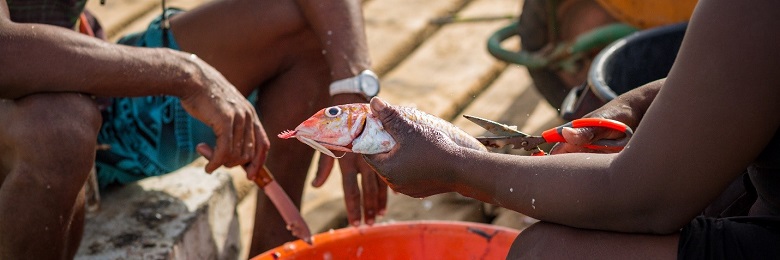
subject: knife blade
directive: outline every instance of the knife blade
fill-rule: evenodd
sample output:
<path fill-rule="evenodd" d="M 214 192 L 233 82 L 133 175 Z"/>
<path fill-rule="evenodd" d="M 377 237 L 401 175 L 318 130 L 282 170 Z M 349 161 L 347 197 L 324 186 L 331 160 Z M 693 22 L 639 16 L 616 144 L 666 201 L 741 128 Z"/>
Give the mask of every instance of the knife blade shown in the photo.
<path fill-rule="evenodd" d="M 264 164 L 261 170 L 255 179 L 255 183 L 263 190 L 266 195 L 275 206 L 287 225 L 287 229 L 291 231 L 294 236 L 299 238 L 309 244 L 312 245 L 311 233 L 309 228 L 302 216 L 299 210 L 294 204 L 288 195 L 274 179 L 271 173 Z"/>

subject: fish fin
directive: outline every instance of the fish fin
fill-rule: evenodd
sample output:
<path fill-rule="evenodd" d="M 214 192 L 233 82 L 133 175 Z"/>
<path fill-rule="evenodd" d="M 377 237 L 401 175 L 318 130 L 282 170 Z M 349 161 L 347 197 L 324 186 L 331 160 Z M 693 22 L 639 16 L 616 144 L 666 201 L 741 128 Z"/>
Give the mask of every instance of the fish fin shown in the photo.
<path fill-rule="evenodd" d="M 331 151 L 325 147 L 313 140 L 305 137 L 300 136 L 296 136 L 300 141 L 308 145 L 318 151 L 319 151 L 324 154 L 337 159 L 341 157 L 334 156 L 336 155 Z"/>

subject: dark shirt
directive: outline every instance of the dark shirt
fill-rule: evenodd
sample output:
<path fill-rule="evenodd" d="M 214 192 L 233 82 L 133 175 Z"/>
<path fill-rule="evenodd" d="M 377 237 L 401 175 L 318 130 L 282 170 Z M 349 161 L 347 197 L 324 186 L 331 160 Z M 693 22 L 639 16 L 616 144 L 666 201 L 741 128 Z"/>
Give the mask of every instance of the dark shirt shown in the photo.
<path fill-rule="evenodd" d="M 87 0 L 7 0 L 10 13 L 11 20 L 20 23 L 38 23 L 54 25 L 69 28 L 73 28 L 80 15 L 83 11 Z"/>
<path fill-rule="evenodd" d="M 780 187 L 780 159 L 780 131 L 778 131 L 768 145 L 764 149 L 754 162 L 748 169 L 748 172 L 757 192 L 759 203 L 763 204 L 762 213 L 780 216 Z"/>

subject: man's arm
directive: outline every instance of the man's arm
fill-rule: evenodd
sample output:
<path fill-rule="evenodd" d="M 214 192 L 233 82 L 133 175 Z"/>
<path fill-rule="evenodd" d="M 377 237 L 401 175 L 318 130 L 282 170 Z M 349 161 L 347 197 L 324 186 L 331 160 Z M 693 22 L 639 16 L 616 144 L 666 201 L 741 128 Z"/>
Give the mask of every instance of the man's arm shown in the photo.
<path fill-rule="evenodd" d="M 750 1 L 737 5 L 721 0 L 699 2 L 676 62 L 666 81 L 645 114 L 634 136 L 622 152 L 615 154 L 568 154 L 549 156 L 518 156 L 478 152 L 456 147 L 434 131 L 408 123 L 389 109 L 379 113 L 388 132 L 393 133 L 399 144 L 387 154 L 366 156 L 393 186 L 403 193 L 450 190 L 515 210 L 541 220 L 582 228 L 616 231 L 668 234 L 677 232 L 721 193 L 723 189 L 755 159 L 780 127 L 780 91 L 777 87 L 780 76 L 774 69 L 780 66 L 780 52 L 776 47 L 780 37 L 763 29 L 780 26 L 780 20 L 776 19 L 778 3 L 770 1 Z"/>
<path fill-rule="evenodd" d="M 0 67 L 7 69 L 0 70 L 0 98 L 13 99 L 34 93 L 47 92 L 80 92 L 103 96 L 134 96 L 163 94 L 184 97 L 205 90 L 201 78 L 203 63 L 196 58 L 184 53 L 163 49 L 153 49 L 129 47 L 113 44 L 62 28 L 45 24 L 15 23 L 10 20 L 4 0 L 2 6 L 4 12 L 0 19 Z"/>
<path fill-rule="evenodd" d="M 332 81 L 352 77 L 366 69 L 370 69 L 370 61 L 363 22 L 361 1 L 355 0 L 322 1 L 314 0 L 296 0 L 306 19 L 319 38 L 323 47 L 323 52 L 331 70 Z M 366 223 L 372 224 L 376 215 L 384 212 L 387 198 L 387 186 L 374 174 L 372 169 L 358 155 L 349 153 L 339 160 L 344 186 L 344 190 L 349 222 L 354 225 L 359 225 L 361 218 L 361 200 Z M 334 159 L 326 156 L 322 156 L 313 185 L 316 187 L 324 184 L 334 164 Z M 331 104 L 363 103 L 368 101 L 361 95 L 355 94 L 339 94 L 332 97 Z M 361 184 L 359 188 L 357 174 L 362 173 Z M 329 83 L 322 86 L 327 88 Z"/>
<path fill-rule="evenodd" d="M 11 22 L 6 0 L 0 0 L 0 69 L 0 99 L 15 99 L 36 93 L 55 92 L 78 92 L 101 96 L 120 96 L 171 95 L 181 98 L 183 106 L 191 115 L 209 125 L 217 136 L 217 145 L 214 152 L 210 147 L 201 144 L 199 151 L 210 154 L 210 161 L 206 166 L 206 171 L 210 172 L 222 165 L 232 166 L 245 165 L 251 178 L 262 166 L 269 142 L 262 129 L 253 108 L 234 87 L 215 69 L 193 55 L 166 49 L 151 49 L 122 46 L 91 38 L 63 28 L 41 24 L 23 24 Z"/>

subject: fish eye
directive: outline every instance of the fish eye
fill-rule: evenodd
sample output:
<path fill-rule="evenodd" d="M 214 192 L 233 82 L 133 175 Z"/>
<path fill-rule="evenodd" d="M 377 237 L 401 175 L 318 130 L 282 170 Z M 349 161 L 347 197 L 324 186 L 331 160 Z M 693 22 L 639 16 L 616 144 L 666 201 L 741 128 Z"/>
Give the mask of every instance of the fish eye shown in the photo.
<path fill-rule="evenodd" d="M 329 108 L 327 108 L 325 112 L 325 114 L 329 117 L 335 117 L 340 115 L 342 111 L 339 107 L 335 106 Z"/>

